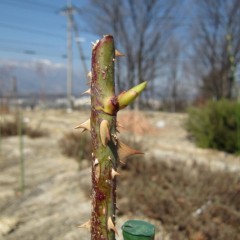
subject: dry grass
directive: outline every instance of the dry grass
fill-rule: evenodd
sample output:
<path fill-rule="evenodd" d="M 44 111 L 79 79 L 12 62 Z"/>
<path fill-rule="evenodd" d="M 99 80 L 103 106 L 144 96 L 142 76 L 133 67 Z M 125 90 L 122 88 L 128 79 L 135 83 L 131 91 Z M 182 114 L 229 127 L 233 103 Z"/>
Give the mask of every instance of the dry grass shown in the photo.
<path fill-rule="evenodd" d="M 214 239 L 223 240 L 229 239 L 233 240 L 237 240 L 240 233 L 240 176 L 227 172 L 213 172 L 202 166 L 194 165 L 191 168 L 182 163 L 169 164 L 159 159 L 143 159 L 140 155 L 127 160 L 125 165 L 121 165 L 121 176 L 118 182 L 119 215 L 142 215 L 148 218 L 160 221 L 174 240 L 210 240 Z M 126 144 L 136 149 L 143 150 L 141 144 L 129 139 L 123 139 Z M 90 195 L 89 188 L 83 188 L 88 197 Z M 87 149 L 86 155 L 89 156 L 91 150 Z"/>
<path fill-rule="evenodd" d="M 152 220 L 157 223 L 162 222 L 167 233 L 171 234 L 171 240 L 185 239 L 196 240 L 235 240 L 239 239 L 240 229 L 239 215 L 240 209 L 240 179 L 236 173 L 211 172 L 204 168 L 197 166 L 187 167 L 177 160 L 182 158 L 188 163 L 193 158 L 186 154 L 189 149 L 196 156 L 195 161 L 199 158 L 205 159 L 206 163 L 223 157 L 220 153 L 212 152 L 206 154 L 196 148 L 188 141 L 184 130 L 180 127 L 185 115 L 157 113 L 145 114 L 149 121 L 145 125 L 161 120 L 165 120 L 166 126 L 158 131 L 156 135 L 137 130 L 130 133 L 133 142 L 123 139 L 124 132 L 120 137 L 123 142 L 139 150 L 150 152 L 161 149 L 165 153 L 161 146 L 166 146 L 166 152 L 171 151 L 173 164 L 167 164 L 157 159 L 142 159 L 143 156 L 130 157 L 126 164 L 119 171 L 121 175 L 118 179 L 118 208 L 123 216 L 116 219 L 127 219 L 131 216 Z M 3 207 L 1 214 L 15 217 L 15 213 L 24 219 L 14 231 L 6 235 L 6 239 L 46 239 L 50 238 L 67 239 L 66 234 L 72 238 L 90 239 L 82 236 L 83 232 L 74 226 L 89 219 L 90 205 L 89 197 L 91 193 L 89 170 L 76 172 L 77 168 L 76 162 L 70 160 L 60 154 L 56 139 L 62 136 L 67 129 L 72 129 L 80 122 L 84 121 L 89 113 L 79 116 L 79 112 L 68 113 L 53 111 L 48 113 L 34 112 L 27 112 L 23 115 L 30 119 L 28 126 L 38 126 L 43 119 L 42 128 L 48 128 L 51 134 L 48 138 L 33 140 L 26 138 L 25 145 L 27 150 L 26 167 L 27 181 L 29 193 L 17 199 L 12 188 L 18 185 L 18 174 L 19 168 L 18 163 L 18 138 L 5 138 L 2 142 L 3 157 L 1 158 L 1 189 L 2 197 L 0 202 Z M 91 152 L 90 142 L 85 140 L 90 137 L 88 133 L 79 134 L 77 130 L 73 135 L 69 132 L 70 136 L 65 135 L 62 141 L 61 150 L 66 149 L 72 157 L 76 156 L 80 161 L 85 158 L 89 159 Z M 133 141 L 144 139 L 144 147 Z M 83 188 L 88 193 L 86 198 L 82 193 Z M 197 214 L 197 209 L 202 210 L 202 214 Z M 138 137 L 134 136 L 133 132 L 138 132 Z M 226 163 L 231 163 L 228 156 Z M 77 150 L 81 149 L 82 153 L 75 150 L 75 145 Z M 10 191 L 11 195 L 3 196 Z"/>
<path fill-rule="evenodd" d="M 133 133 L 138 135 L 151 134 L 156 134 L 157 129 L 155 128 L 143 112 L 137 111 L 126 111 L 121 114 L 119 114 L 118 119 L 118 121 L 121 127 L 121 131 L 125 131 Z"/>
<path fill-rule="evenodd" d="M 211 172 L 202 167 L 195 166 L 190 169 L 181 164 L 170 165 L 153 159 L 144 160 L 138 159 L 129 161 L 122 174 L 121 181 L 119 181 L 119 193 L 120 203 L 123 202 L 119 207 L 121 209 L 120 214 L 142 214 L 147 217 L 156 219 L 161 221 L 174 240 L 183 240 L 187 239 L 198 240 L 202 239 L 207 240 L 216 239 L 220 240 L 233 239 L 237 240 L 240 234 L 240 176 L 225 172 Z"/>
<path fill-rule="evenodd" d="M 71 131 L 69 132 L 64 134 L 62 138 L 59 141 L 59 146 L 61 150 L 62 154 L 66 155 L 66 156 L 74 158 L 79 164 L 79 168 L 82 161 L 82 160 L 90 158 L 92 150 L 91 149 L 91 145 L 90 138 L 89 134 L 85 133 L 81 133 L 76 131 L 75 132 Z"/>
<path fill-rule="evenodd" d="M 195 165 L 191 167 L 179 162 L 174 164 L 169 164 L 159 159 L 144 159 L 140 156 L 129 158 L 120 170 L 121 176 L 118 182 L 119 215 L 140 215 L 150 219 L 154 219 L 160 221 L 166 230 L 171 235 L 171 239 L 178 240 L 209 240 L 216 239 L 220 240 L 233 239 L 238 239 L 240 232 L 240 176 L 227 172 L 212 172 L 203 166 Z M 83 134 L 70 132 L 63 137 L 60 142 L 61 148 L 65 154 L 76 159 L 80 162 L 83 158 L 89 158 L 91 151 L 89 135 L 85 133 Z M 134 138 L 129 139 L 125 138 L 123 142 L 132 147 L 139 150 L 144 151 L 144 149 L 140 142 L 134 141 Z M 81 186 L 88 197 L 90 194 L 89 185 L 85 188 Z"/>
<path fill-rule="evenodd" d="M 18 135 L 18 124 L 16 120 L 8 120 L 10 121 L 5 121 L 0 123 L 1 132 L 1 136 L 5 137 L 10 136 L 14 136 Z M 25 128 L 23 125 L 23 135 L 25 132 Z"/>
<path fill-rule="evenodd" d="M 19 122 L 17 118 L 16 118 L 12 120 L 6 120 L 0 123 L 1 136 L 6 137 L 13 136 L 17 136 L 19 133 Z M 22 122 L 21 131 L 23 135 L 25 135 L 29 136 L 31 138 L 37 138 L 42 137 L 49 136 L 49 134 L 48 130 L 40 128 L 33 128 L 23 123 Z"/>

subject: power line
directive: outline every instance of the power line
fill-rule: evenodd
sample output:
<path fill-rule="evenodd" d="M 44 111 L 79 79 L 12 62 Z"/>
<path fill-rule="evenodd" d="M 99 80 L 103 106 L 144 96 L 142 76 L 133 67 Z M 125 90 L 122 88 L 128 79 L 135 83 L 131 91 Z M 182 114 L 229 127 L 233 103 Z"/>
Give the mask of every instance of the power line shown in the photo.
<path fill-rule="evenodd" d="M 14 52 L 23 53 L 29 55 L 49 55 L 50 53 L 50 48 L 46 49 L 39 50 L 34 48 L 29 49 L 29 48 L 25 47 L 27 48 L 20 47 L 10 46 L 2 46 L 0 43 L 0 51 L 9 52 Z M 60 56 L 63 58 L 65 58 L 65 53 L 64 53 Z M 51 52 L 54 53 L 54 52 L 55 51 Z M 58 53 L 59 55 L 59 52 Z"/>
<path fill-rule="evenodd" d="M 20 2 L 25 4 L 27 3 L 32 5 L 46 8 L 53 9 L 55 10 L 58 6 L 53 5 L 44 3 L 42 3 L 35 1 L 28 0 L 24 0 L 24 2 Z M 19 0 L 9 0 L 11 1 L 18 2 L 19 4 Z"/>
<path fill-rule="evenodd" d="M 9 58 L 11 55 L 9 54 L 14 54 L 14 57 L 17 53 L 17 55 L 33 57 L 34 59 L 37 58 L 51 58 L 64 59 L 64 55 L 66 54 L 59 54 L 61 53 L 54 54 L 54 53 L 52 54 L 48 52 L 41 52 L 30 49 L 24 49 L 10 48 L 10 47 L 8 48 L 0 49 L 0 52 L 5 52 L 9 55 L 5 56 L 4 54 L 0 54 L 2 55 L 0 58 L 3 59 Z"/>
<path fill-rule="evenodd" d="M 51 32 L 43 31 L 30 28 L 23 27 L 19 26 L 6 23 L 4 23 L 0 22 L 0 27 L 4 28 L 13 29 L 21 31 L 33 33 L 37 34 L 41 34 L 57 38 L 66 39 L 61 35 L 54 34 Z"/>
<path fill-rule="evenodd" d="M 59 19 L 53 19 L 57 21 L 52 21 L 51 19 L 50 23 L 47 18 L 43 19 L 43 18 L 39 16 L 33 18 L 32 15 L 26 15 L 20 14 L 20 15 L 9 13 L 6 14 L 8 15 L 2 16 L 2 19 L 4 19 L 4 22 L 9 24 L 10 23 L 25 23 L 23 24 L 25 25 L 21 24 L 21 28 L 23 26 L 29 26 L 30 24 L 36 26 L 46 24 L 48 28 L 52 28 L 57 29 L 62 31 L 62 30 L 66 28 L 66 27 L 65 23 L 59 22 Z"/>
<path fill-rule="evenodd" d="M 60 56 L 53 55 L 49 55 L 49 53 L 46 54 L 39 52 L 36 51 L 31 49 L 24 49 L 8 48 L 3 48 L 5 49 L 0 49 L 0 52 L 10 52 L 18 54 L 29 55 L 39 56 L 43 56 L 52 58 L 56 58 L 60 59 L 64 58 L 65 53 Z"/>
<path fill-rule="evenodd" d="M 34 6 L 34 4 L 30 5 L 22 1 L 22 2 L 17 1 L 17 2 L 14 1 L 13 0 L 9 0 L 5 1 L 6 0 L 1 0 L 1 2 L 0 3 L 5 4 L 16 7 L 21 8 L 25 10 L 31 10 L 41 12 L 45 11 L 43 12 L 47 13 L 46 10 L 50 11 L 52 14 L 56 8 L 54 7 L 53 9 L 51 6 L 51 8 L 44 6 L 45 10 L 38 7 L 41 6 L 35 4 L 36 7 L 37 5 L 37 8 L 35 7 Z M 12 3 L 9 1 L 13 1 Z"/>
<path fill-rule="evenodd" d="M 53 48 L 57 48 L 61 47 L 59 45 L 51 44 L 47 44 L 35 42 L 24 41 L 9 39 L 4 39 L 0 38 L 0 44 L 6 44 L 4 43 L 11 44 L 11 43 L 14 44 L 26 45 L 45 47 Z"/>

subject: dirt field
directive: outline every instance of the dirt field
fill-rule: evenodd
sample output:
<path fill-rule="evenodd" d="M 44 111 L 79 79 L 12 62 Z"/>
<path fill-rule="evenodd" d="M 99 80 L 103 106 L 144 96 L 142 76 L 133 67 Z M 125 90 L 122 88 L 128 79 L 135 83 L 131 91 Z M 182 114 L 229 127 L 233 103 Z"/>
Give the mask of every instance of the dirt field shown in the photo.
<path fill-rule="evenodd" d="M 47 129 L 50 134 L 49 136 L 34 139 L 24 136 L 24 150 L 26 182 L 26 188 L 24 194 L 19 193 L 19 168 L 19 138 L 15 136 L 1 139 L 0 174 L 0 239 L 11 240 L 48 240 L 62 240 L 91 239 L 87 230 L 77 228 L 78 225 L 89 219 L 91 208 L 90 197 L 86 196 L 84 188 L 90 187 L 90 168 L 83 168 L 80 172 L 78 164 L 75 160 L 62 155 L 58 143 L 63 134 L 73 130 L 75 126 L 87 119 L 88 112 L 78 112 L 66 113 L 62 111 L 45 111 L 31 112 L 25 111 L 24 116 L 30 126 L 37 128 Z M 125 129 L 129 129 L 131 138 L 142 143 L 146 160 L 153 157 L 176 163 L 180 161 L 190 166 L 197 163 L 202 164 L 214 171 L 229 171 L 235 174 L 239 174 L 240 166 L 240 159 L 235 156 L 216 151 L 199 149 L 190 141 L 186 132 L 183 127 L 186 114 L 176 114 L 149 112 L 133 114 L 132 112 L 125 111 L 119 115 L 122 131 L 121 135 L 128 135 Z M 156 240 L 169 239 L 168 234 L 164 233 L 161 222 L 142 216 L 142 220 L 146 220 L 155 224 L 157 228 Z M 140 217 L 131 213 L 117 218 L 117 226 L 121 235 L 121 226 L 126 220 Z M 12 116 L 1 115 L 5 119 Z"/>

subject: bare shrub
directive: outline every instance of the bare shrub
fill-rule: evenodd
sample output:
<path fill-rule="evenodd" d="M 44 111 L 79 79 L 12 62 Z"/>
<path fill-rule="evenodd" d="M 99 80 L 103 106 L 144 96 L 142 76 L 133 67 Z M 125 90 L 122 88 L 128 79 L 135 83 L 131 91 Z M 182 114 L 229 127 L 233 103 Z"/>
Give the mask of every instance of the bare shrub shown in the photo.
<path fill-rule="evenodd" d="M 91 155 L 92 150 L 91 149 L 91 145 L 90 136 L 86 133 L 80 133 L 76 131 L 75 132 L 71 131 L 72 132 L 65 133 L 63 137 L 59 140 L 59 144 L 62 154 L 66 155 L 66 156 L 74 158 L 79 164 L 80 164 L 83 159 L 89 159 L 89 158 Z"/>
<path fill-rule="evenodd" d="M 4 121 L 0 123 L 1 133 L 2 136 L 5 137 L 10 136 L 14 136 L 18 135 L 18 124 L 16 120 L 6 120 L 8 121 Z M 25 128 L 23 125 L 23 135 L 25 131 Z"/>
<path fill-rule="evenodd" d="M 213 172 L 202 166 L 196 164 L 191 167 L 176 161 L 170 162 L 161 161 L 161 159 L 144 159 L 144 156 L 135 156 L 125 160 L 125 164 L 121 166 L 119 181 L 118 201 L 119 215 L 126 215 L 130 214 L 142 216 L 160 221 L 171 236 L 171 239 L 184 240 L 188 239 L 195 240 L 209 240 L 216 239 L 220 240 L 231 239 L 238 239 L 240 232 L 239 226 L 240 224 L 240 201 L 240 175 L 227 172 Z M 136 149 L 144 151 L 144 147 L 141 142 L 137 142 L 132 138 L 125 138 L 122 141 Z M 87 195 L 90 195 L 89 188 L 82 186 Z"/>
<path fill-rule="evenodd" d="M 122 175 L 119 188 L 120 208 L 119 214 L 126 214 L 130 213 L 139 214 L 161 221 L 170 234 L 171 233 L 173 239 L 199 239 L 195 237 L 197 236 L 207 240 L 214 239 L 237 239 L 240 233 L 240 229 L 238 227 L 240 223 L 239 203 L 240 195 L 240 176 L 225 172 L 212 172 L 202 167 L 197 166 L 190 168 L 180 163 L 171 165 L 152 159 L 144 160 L 140 159 L 128 160 L 127 167 L 122 170 Z"/>
<path fill-rule="evenodd" d="M 35 128 L 27 127 L 26 131 L 26 135 L 30 137 L 31 138 L 36 138 L 49 136 L 49 131 L 46 129 L 39 129 Z"/>
<path fill-rule="evenodd" d="M 19 133 L 19 123 L 20 125 L 18 118 L 16 118 L 12 120 L 6 120 L 0 123 L 1 135 L 1 136 L 6 137 L 13 136 L 17 136 Z M 48 136 L 49 134 L 48 130 L 40 128 L 33 128 L 22 122 L 21 129 L 21 134 L 29 136 L 31 138 L 35 138 Z"/>

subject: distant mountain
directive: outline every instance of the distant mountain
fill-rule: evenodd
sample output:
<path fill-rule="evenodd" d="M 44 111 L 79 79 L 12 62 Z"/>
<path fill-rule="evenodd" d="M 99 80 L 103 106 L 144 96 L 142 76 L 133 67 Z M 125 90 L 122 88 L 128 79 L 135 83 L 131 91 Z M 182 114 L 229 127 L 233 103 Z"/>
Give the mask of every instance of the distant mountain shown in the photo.
<path fill-rule="evenodd" d="M 7 94 L 11 93 L 13 84 L 13 79 L 16 78 L 18 93 L 21 94 L 30 94 L 34 93 L 39 94 L 53 94 L 66 93 L 66 66 L 63 64 L 55 63 L 48 60 L 34 61 L 29 62 L 19 61 L 0 60 L 0 93 Z M 78 73 L 74 72 L 73 81 L 73 94 L 78 95 L 87 88 L 86 83 L 86 78 Z"/>

